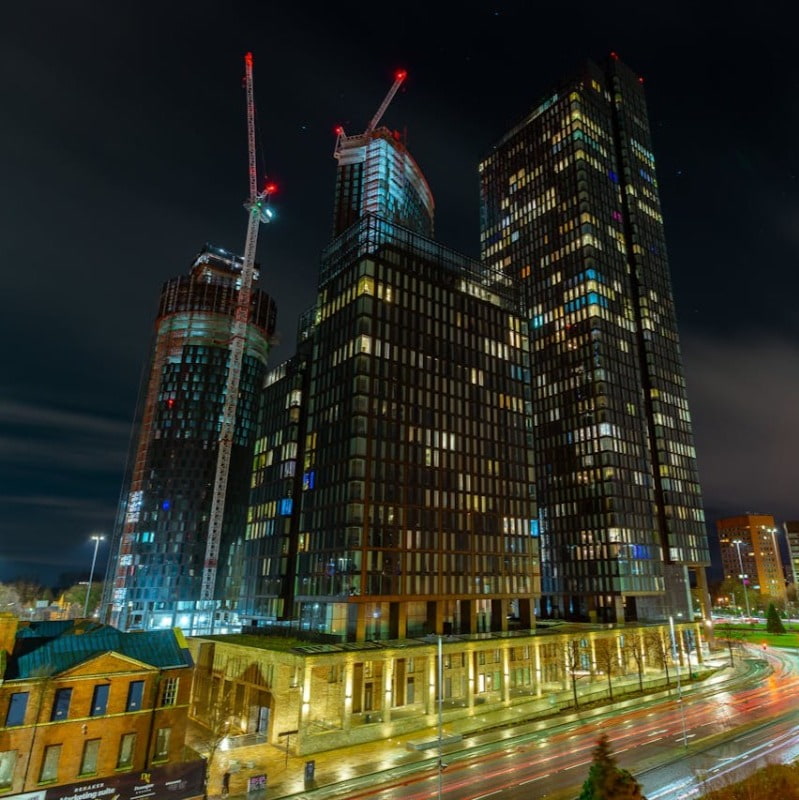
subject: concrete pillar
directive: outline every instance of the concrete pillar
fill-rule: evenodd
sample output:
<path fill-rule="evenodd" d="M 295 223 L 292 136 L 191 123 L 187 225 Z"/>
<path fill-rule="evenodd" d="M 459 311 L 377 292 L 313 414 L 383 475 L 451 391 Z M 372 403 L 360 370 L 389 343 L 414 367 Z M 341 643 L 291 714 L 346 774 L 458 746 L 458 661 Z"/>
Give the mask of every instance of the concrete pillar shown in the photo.
<path fill-rule="evenodd" d="M 303 752 L 302 744 L 307 733 L 310 722 L 311 703 L 312 669 L 305 664 L 301 681 L 299 726 L 298 724 L 299 732 L 297 738 L 297 753 Z"/>
<path fill-rule="evenodd" d="M 519 598 L 518 603 L 520 623 L 521 630 L 532 630 L 535 625 L 534 603 L 531 598 Z"/>
<path fill-rule="evenodd" d="M 502 666 L 502 700 L 505 705 L 509 704 L 510 700 L 510 687 L 511 683 L 510 676 L 510 647 L 507 642 L 504 642 L 501 650 Z"/>
<path fill-rule="evenodd" d="M 404 602 L 390 602 L 390 609 L 389 634 L 392 639 L 403 639 L 407 638 L 407 604 Z"/>
<path fill-rule="evenodd" d="M 427 715 L 435 714 L 437 710 L 436 699 L 437 667 L 437 650 L 433 648 L 427 659 L 427 686 L 425 712 Z"/>
<path fill-rule="evenodd" d="M 536 694 L 537 697 L 541 697 L 543 692 L 542 687 L 542 670 L 540 650 L 540 641 L 535 641 L 533 645 L 534 649 L 534 656 L 533 660 L 534 668 L 534 678 Z"/>
<path fill-rule="evenodd" d="M 430 633 L 439 634 L 443 634 L 443 615 L 444 609 L 442 603 L 437 601 L 427 601 L 427 626 Z"/>
<path fill-rule="evenodd" d="M 383 668 L 383 721 L 387 723 L 391 721 L 391 712 L 393 705 L 393 688 L 394 662 L 394 658 L 387 658 L 382 662 Z"/>
<path fill-rule="evenodd" d="M 696 647 L 696 651 L 695 649 L 698 664 L 703 664 L 704 662 L 701 644 L 702 640 L 703 627 L 707 630 L 712 630 L 712 625 L 704 625 L 698 622 L 695 625 L 695 632 L 694 632 Z"/>
<path fill-rule="evenodd" d="M 491 617 L 490 630 L 505 632 L 508 628 L 508 620 L 507 620 L 509 604 L 507 599 L 496 598 L 491 599 Z"/>
<path fill-rule="evenodd" d="M 353 661 L 349 659 L 345 662 L 344 683 L 344 691 L 342 721 L 342 727 L 345 732 L 351 730 L 353 699 Z"/>
<path fill-rule="evenodd" d="M 476 605 L 477 601 L 473 600 L 460 600 L 461 618 L 461 623 L 465 633 L 472 634 L 477 633 L 477 614 Z"/>
<path fill-rule="evenodd" d="M 475 687 L 476 678 L 475 659 L 475 653 L 471 650 L 467 650 L 465 654 L 467 661 L 467 706 L 470 710 L 474 708 Z"/>

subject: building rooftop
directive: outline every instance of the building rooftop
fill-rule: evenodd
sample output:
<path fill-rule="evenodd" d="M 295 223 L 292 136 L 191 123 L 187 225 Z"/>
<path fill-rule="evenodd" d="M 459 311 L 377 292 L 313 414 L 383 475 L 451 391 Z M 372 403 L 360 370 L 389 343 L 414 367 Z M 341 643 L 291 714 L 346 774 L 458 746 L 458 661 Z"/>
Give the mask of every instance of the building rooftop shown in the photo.
<path fill-rule="evenodd" d="M 104 653 L 114 652 L 160 669 L 193 665 L 185 640 L 179 631 L 169 630 L 134 633 L 124 633 L 115 628 L 88 620 L 30 622 L 17 629 L 14 647 L 5 664 L 3 680 L 26 679 L 59 674 Z"/>

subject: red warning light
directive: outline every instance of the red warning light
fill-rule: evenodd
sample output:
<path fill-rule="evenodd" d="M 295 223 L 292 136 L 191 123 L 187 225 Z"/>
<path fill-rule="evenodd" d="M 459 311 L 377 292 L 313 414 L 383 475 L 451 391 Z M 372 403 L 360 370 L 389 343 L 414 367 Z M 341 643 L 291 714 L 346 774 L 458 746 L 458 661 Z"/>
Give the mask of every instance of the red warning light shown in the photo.
<path fill-rule="evenodd" d="M 618 60 L 619 58 L 618 54 L 614 51 L 613 51 L 610 53 L 610 57 L 615 60 Z"/>
<path fill-rule="evenodd" d="M 264 190 L 267 195 L 271 195 L 276 193 L 278 189 L 277 184 L 273 182 L 268 182 L 265 186 Z"/>
<path fill-rule="evenodd" d="M 337 136 L 341 136 L 345 133 L 344 132 L 343 126 L 339 125 L 334 128 L 334 132 Z"/>
<path fill-rule="evenodd" d="M 643 84 L 644 82 L 644 78 L 641 76 L 639 76 L 638 79 L 639 84 Z"/>
<path fill-rule="evenodd" d="M 249 52 L 245 54 L 245 62 L 247 66 L 252 67 L 253 63 L 253 53 Z"/>
<path fill-rule="evenodd" d="M 167 399 L 166 404 L 169 409 L 173 408 L 175 402 L 174 398 L 171 398 Z"/>
<path fill-rule="evenodd" d="M 395 73 L 395 80 L 404 80 L 407 76 L 407 71 L 405 70 L 397 70 Z"/>

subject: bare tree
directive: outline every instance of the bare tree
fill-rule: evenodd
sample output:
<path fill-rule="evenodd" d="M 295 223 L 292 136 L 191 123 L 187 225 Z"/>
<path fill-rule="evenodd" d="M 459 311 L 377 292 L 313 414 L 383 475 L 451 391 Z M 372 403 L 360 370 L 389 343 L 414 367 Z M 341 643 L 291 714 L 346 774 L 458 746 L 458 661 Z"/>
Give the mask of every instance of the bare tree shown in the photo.
<path fill-rule="evenodd" d="M 594 649 L 595 658 L 597 667 L 606 674 L 608 686 L 609 701 L 613 702 L 612 680 L 612 676 L 618 665 L 618 657 L 617 640 L 614 638 L 607 637 L 595 640 Z"/>
<path fill-rule="evenodd" d="M 645 639 L 647 647 L 654 655 L 657 663 L 660 668 L 665 670 L 667 686 L 670 686 L 669 664 L 671 657 L 670 647 L 667 640 L 664 637 L 661 629 L 656 629 L 645 634 Z"/>
<path fill-rule="evenodd" d="M 566 645 L 565 654 L 565 664 L 566 670 L 570 676 L 571 680 L 575 709 L 579 707 L 577 689 L 577 679 L 584 677 L 584 669 L 581 648 L 579 640 L 573 639 Z M 577 674 L 582 672 L 583 674 Z"/>
<path fill-rule="evenodd" d="M 643 674 L 645 662 L 646 647 L 644 638 L 641 633 L 636 633 L 625 636 L 623 650 L 626 657 L 631 658 L 635 663 L 637 671 L 639 686 L 639 691 L 643 693 Z"/>

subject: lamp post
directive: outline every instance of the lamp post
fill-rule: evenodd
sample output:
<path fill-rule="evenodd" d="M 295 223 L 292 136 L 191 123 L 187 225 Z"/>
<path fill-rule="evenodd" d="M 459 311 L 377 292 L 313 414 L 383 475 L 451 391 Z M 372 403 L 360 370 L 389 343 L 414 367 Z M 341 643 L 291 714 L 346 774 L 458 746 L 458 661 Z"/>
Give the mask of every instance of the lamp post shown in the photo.
<path fill-rule="evenodd" d="M 677 647 L 674 624 L 673 616 L 669 614 L 669 625 L 671 637 L 672 653 L 672 660 L 676 661 L 677 679 L 678 701 L 681 715 L 683 739 L 683 745 L 687 750 L 687 735 L 685 715 L 685 711 L 683 701 L 681 688 L 680 667 L 677 651 Z"/>
<path fill-rule="evenodd" d="M 740 570 L 740 576 L 744 590 L 745 608 L 746 606 L 747 619 L 751 619 L 751 614 L 750 610 L 746 580 L 747 576 L 744 572 L 740 547 L 744 543 L 740 540 L 734 540 L 732 543 L 736 548 Z"/>
<path fill-rule="evenodd" d="M 84 609 L 84 618 L 87 617 L 88 613 L 89 598 L 91 589 L 96 562 L 98 549 L 100 541 L 104 540 L 104 536 L 100 535 L 93 535 L 89 538 L 94 542 L 94 548 L 89 580 L 87 586 Z"/>

